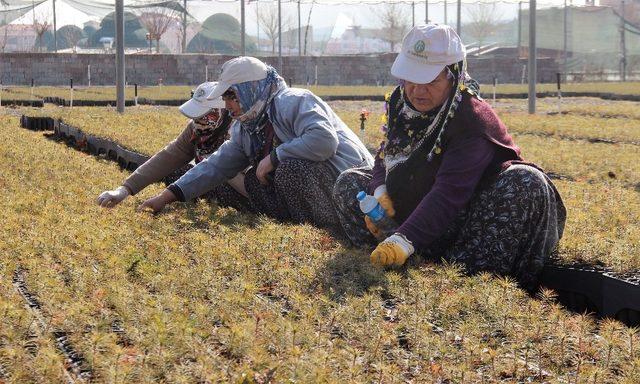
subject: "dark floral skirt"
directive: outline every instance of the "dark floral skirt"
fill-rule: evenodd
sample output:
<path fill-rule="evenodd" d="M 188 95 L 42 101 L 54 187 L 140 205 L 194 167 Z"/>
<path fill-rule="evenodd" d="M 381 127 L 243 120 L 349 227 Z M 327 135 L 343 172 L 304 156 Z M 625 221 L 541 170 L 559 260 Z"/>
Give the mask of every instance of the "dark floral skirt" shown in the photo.
<path fill-rule="evenodd" d="M 515 277 L 523 287 L 530 290 L 535 288 L 545 262 L 555 249 L 562 235 L 566 219 L 566 210 L 559 194 L 552 182 L 543 172 L 529 165 L 518 164 L 511 166 L 496 176 L 495 180 L 478 187 L 467 207 L 459 213 L 442 236 L 426 248 L 416 250 L 421 256 L 453 262 L 463 265 L 469 273 L 487 271 Z M 364 219 L 355 198 L 358 191 L 365 189 L 371 177 L 369 168 L 357 168 L 346 171 L 338 177 L 334 191 L 339 216 L 345 232 L 355 246 L 362 246 L 368 244 L 374 245 L 375 241 L 364 225 Z"/>
<path fill-rule="evenodd" d="M 317 162 L 296 159 L 281 162 L 273 173 L 271 182 L 267 185 L 262 185 L 257 178 L 254 166 L 245 173 L 245 187 L 249 197 L 245 197 L 226 183 L 214 188 L 206 197 L 217 202 L 222 206 L 227 206 L 235 208 L 240 211 L 263 214 L 282 222 L 303 223 L 309 223 L 328 230 L 333 234 L 342 237 L 342 227 L 339 220 L 332 194 L 334 184 L 338 174 L 328 162 Z"/>

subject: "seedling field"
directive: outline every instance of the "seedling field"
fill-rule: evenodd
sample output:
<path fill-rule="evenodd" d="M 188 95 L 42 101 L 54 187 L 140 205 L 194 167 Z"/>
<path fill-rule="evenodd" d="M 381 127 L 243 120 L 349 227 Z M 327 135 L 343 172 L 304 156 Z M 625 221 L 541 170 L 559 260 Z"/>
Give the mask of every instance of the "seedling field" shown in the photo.
<path fill-rule="evenodd" d="M 42 100 L 56 104 L 69 104 L 71 97 L 70 85 L 65 86 L 36 86 L 32 89 L 28 86 L 3 86 L 1 92 L 1 99 L 18 101 L 25 100 Z M 640 82 L 610 82 L 608 83 L 570 83 L 562 85 L 562 92 L 566 94 L 576 93 L 579 95 L 585 93 L 600 94 L 607 98 L 611 95 L 625 97 L 640 97 Z M 320 96 L 338 98 L 372 98 L 381 99 L 385 93 L 392 91 L 393 86 L 333 86 L 295 85 L 295 86 L 309 89 Z M 193 87 L 187 86 L 145 86 L 139 85 L 138 90 L 139 103 L 150 104 L 176 104 L 180 101 L 187 100 Z M 116 89 L 112 86 L 95 86 L 89 87 L 76 83 L 74 88 L 73 99 L 77 106 L 84 102 L 94 102 L 101 105 L 116 102 Z M 518 95 L 521 99 L 528 91 L 527 84 L 497 84 L 495 92 L 503 97 L 510 95 Z M 537 93 L 547 96 L 554 95 L 557 91 L 555 83 L 537 84 Z M 132 83 L 125 88 L 125 97 L 128 102 L 133 103 L 135 95 L 135 87 Z M 482 94 L 486 97 L 491 97 L 494 90 L 492 84 L 481 85 Z"/>
<path fill-rule="evenodd" d="M 408 270 L 385 271 L 370 267 L 367 251 L 349 248 L 312 226 L 285 225 L 202 202 L 174 205 L 158 216 L 135 212 L 135 206 L 163 188 L 156 184 L 111 211 L 96 207 L 94 199 L 101 191 L 117 186 L 128 173 L 112 162 L 79 152 L 35 132 L 19 128 L 19 115 L 48 116 L 146 154 L 152 154 L 180 133 L 187 121 L 172 107 L 136 107 L 119 117 L 112 108 L 46 108 L 3 109 L 0 118 L 0 211 L 4 213 L 0 236 L 0 381 L 191 382 L 565 382 L 569 383 L 636 382 L 640 374 L 640 340 L 636 330 L 617 322 L 569 312 L 554 301 L 550 290 L 531 298 L 510 280 L 485 274 L 467 277 L 456 267 L 416 259 Z M 529 117 L 521 100 L 500 100 L 495 106 L 526 156 L 552 173 L 570 214 L 559 254 L 562 263 L 582 262 L 624 272 L 640 269 L 640 119 L 636 103 L 581 99 L 566 101 L 560 114 L 554 100 L 540 100 L 541 114 Z M 382 139 L 379 102 L 332 102 L 333 107 L 356 132 L 362 107 L 371 111 L 363 136 L 372 151 Z"/>

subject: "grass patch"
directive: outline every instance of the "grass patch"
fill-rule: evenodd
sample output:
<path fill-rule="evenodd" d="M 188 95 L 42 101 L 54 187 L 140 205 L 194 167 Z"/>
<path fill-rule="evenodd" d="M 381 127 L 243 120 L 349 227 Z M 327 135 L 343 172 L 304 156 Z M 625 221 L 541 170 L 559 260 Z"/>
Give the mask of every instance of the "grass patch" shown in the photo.
<path fill-rule="evenodd" d="M 640 123 L 634 118 L 610 118 L 576 115 L 528 115 L 517 109 L 523 107 L 523 102 L 506 101 L 497 106 L 498 112 L 513 134 L 526 159 L 535 162 L 547 171 L 571 178 L 573 182 L 555 181 L 569 210 L 566 234 L 562 242 L 561 258 L 567 262 L 585 261 L 606 265 L 618 270 L 640 269 L 637 248 L 640 243 L 640 235 L 637 231 L 640 208 L 635 202 L 640 192 L 640 145 L 593 143 L 588 139 L 601 139 L 634 142 L 640 142 Z M 49 106 L 43 109 L 21 108 L 26 113 L 59 117 L 71 124 L 96 135 L 112 138 L 126 146 L 151 155 L 179 134 L 187 120 L 173 107 L 146 107 L 128 108 L 125 115 L 120 116 L 111 108 L 88 107 L 69 109 Z M 382 113 L 381 102 L 329 102 L 334 109 L 348 125 L 358 132 L 360 110 L 364 108 L 372 112 L 367 122 L 363 136 L 366 144 L 373 152 L 383 139 L 380 117 Z M 619 104 L 610 102 L 599 105 L 600 113 L 607 114 L 620 110 Z M 574 102 L 576 110 L 589 110 L 594 99 L 584 99 L 583 105 Z M 552 107 L 552 103 L 541 103 L 541 108 Z"/>
<path fill-rule="evenodd" d="M 42 138 L 40 133 L 17 129 L 17 118 L 2 116 L 0 139 L 9 145 L 0 146 L 0 210 L 6 214 L 0 229 L 0 282 L 9 280 L 12 267 L 20 265 L 27 269 L 27 283 L 41 301 L 52 328 L 64 330 L 92 368 L 96 382 L 300 381 L 305 382 L 505 381 L 633 382 L 640 372 L 638 334 L 616 322 L 595 323 L 590 317 L 570 314 L 551 301 L 547 293 L 539 299 L 529 298 L 510 281 L 484 274 L 467 278 L 455 267 L 420 263 L 409 270 L 385 271 L 369 266 L 367 251 L 344 248 L 324 232 L 309 226 L 280 225 L 264 218 L 241 215 L 203 203 L 176 204 L 158 217 L 132 211 L 138 202 L 160 190 L 157 184 L 113 211 L 97 208 L 94 197 L 126 176 L 115 164 L 93 160 L 81 153 Z M 37 362 L 27 360 L 12 369 L 50 372 L 43 381 L 59 381 L 58 359 Z M 2 317 L 6 328 L 20 332 L 20 322 L 14 317 Z M 0 297 L 20 309 L 20 299 L 7 293 Z M 111 327 L 117 319 L 123 332 L 115 334 Z"/>
<path fill-rule="evenodd" d="M 294 87 L 307 88 L 319 96 L 382 96 L 393 90 L 394 86 L 345 86 L 337 85 L 327 86 L 323 85 L 315 86 L 298 85 Z M 640 95 L 640 82 L 602 82 L 600 83 L 571 83 L 562 85 L 563 92 L 587 92 L 610 93 L 625 95 Z M 198 85 L 145 86 L 138 86 L 138 97 L 157 101 L 168 100 L 185 100 L 190 98 L 190 91 Z M 116 88 L 112 86 L 77 86 L 74 90 L 74 100 L 116 101 Z M 34 98 L 39 99 L 46 97 L 57 97 L 70 100 L 70 90 L 68 86 L 36 86 L 34 90 Z M 12 86 L 3 88 L 3 98 L 9 99 L 30 100 L 31 87 Z M 502 94 L 520 94 L 529 92 L 527 84 L 498 84 L 496 92 Z M 537 92 L 557 92 L 555 83 L 537 84 Z M 127 100 L 133 100 L 135 95 L 134 85 L 130 84 L 125 88 L 125 96 Z M 480 86 L 484 97 L 490 97 L 493 91 L 493 85 L 485 84 Z"/>

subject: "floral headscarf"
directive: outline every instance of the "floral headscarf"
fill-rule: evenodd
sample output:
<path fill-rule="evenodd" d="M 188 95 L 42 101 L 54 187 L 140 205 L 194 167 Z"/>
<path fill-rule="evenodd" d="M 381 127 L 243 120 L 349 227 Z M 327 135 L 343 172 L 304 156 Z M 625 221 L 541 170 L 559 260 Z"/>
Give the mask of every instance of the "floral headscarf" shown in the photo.
<path fill-rule="evenodd" d="M 427 161 L 431 161 L 436 156 L 442 154 L 442 137 L 448 123 L 454 116 L 459 104 L 462 100 L 462 92 L 468 92 L 478 97 L 479 88 L 477 82 L 469 77 L 464 68 L 464 62 L 461 61 L 446 67 L 448 78 L 453 79 L 453 87 L 449 96 L 440 108 L 424 113 L 417 111 L 406 98 L 403 83 L 392 95 L 390 100 L 386 139 L 381 148 L 380 155 L 384 160 L 388 175 L 397 166 L 405 163 L 414 152 L 421 151 L 428 151 Z"/>
<path fill-rule="evenodd" d="M 193 121 L 193 129 L 191 133 L 190 142 L 195 146 L 195 160 L 196 164 L 202 161 L 208 157 L 219 148 L 222 143 L 229 138 L 229 130 L 231 119 L 229 112 L 225 109 L 214 108 L 202 117 Z"/>

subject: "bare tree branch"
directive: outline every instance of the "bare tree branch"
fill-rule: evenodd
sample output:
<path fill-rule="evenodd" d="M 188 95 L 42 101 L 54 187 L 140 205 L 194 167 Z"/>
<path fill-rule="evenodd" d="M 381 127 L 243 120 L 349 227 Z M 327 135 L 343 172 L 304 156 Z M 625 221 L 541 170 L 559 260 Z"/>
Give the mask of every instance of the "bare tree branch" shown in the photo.
<path fill-rule="evenodd" d="M 311 5 L 309 11 L 307 20 L 307 24 L 305 28 L 304 47 L 304 54 L 306 57 L 307 53 L 308 35 L 311 22 L 311 17 L 313 9 L 314 3 L 315 2 L 311 2 Z"/>
<path fill-rule="evenodd" d="M 156 53 L 160 53 L 160 40 L 162 36 L 168 30 L 172 23 L 181 24 L 177 17 L 177 12 L 172 9 L 164 7 L 158 7 L 152 12 L 145 12 L 141 14 L 139 18 L 141 23 L 147 30 L 150 35 L 149 38 L 156 41 Z"/>
<path fill-rule="evenodd" d="M 37 52 L 41 52 L 42 50 L 43 37 L 46 32 L 51 28 L 51 23 L 48 21 L 49 17 L 45 14 L 41 13 L 37 15 L 34 14 L 33 24 L 32 26 L 37 36 L 38 45 L 35 47 Z"/>
<path fill-rule="evenodd" d="M 262 6 L 256 10 L 259 26 L 265 33 L 267 37 L 271 42 L 272 46 L 272 53 L 275 53 L 275 49 L 278 37 L 278 9 L 276 3 L 269 3 L 269 6 Z M 291 28 L 292 20 L 290 16 L 286 16 L 284 12 L 282 14 L 282 28 L 283 32 Z"/>
<path fill-rule="evenodd" d="M 0 52 L 4 53 L 7 44 L 8 38 L 8 27 L 9 26 L 5 25 L 2 27 L 3 31 L 3 36 L 1 40 L 0 41 Z"/>
<path fill-rule="evenodd" d="M 379 38 L 389 43 L 391 52 L 394 52 L 396 44 L 401 42 L 404 36 L 407 32 L 409 28 L 408 18 L 403 8 L 403 4 L 393 3 L 386 3 L 382 11 L 378 16 L 379 20 L 383 26 Z"/>
<path fill-rule="evenodd" d="M 476 4 L 465 8 L 471 22 L 465 25 L 465 29 L 470 36 L 477 40 L 479 47 L 478 53 L 488 37 L 495 33 L 498 28 L 498 23 L 501 17 L 498 11 L 495 3 L 488 3 L 484 4 Z"/>

